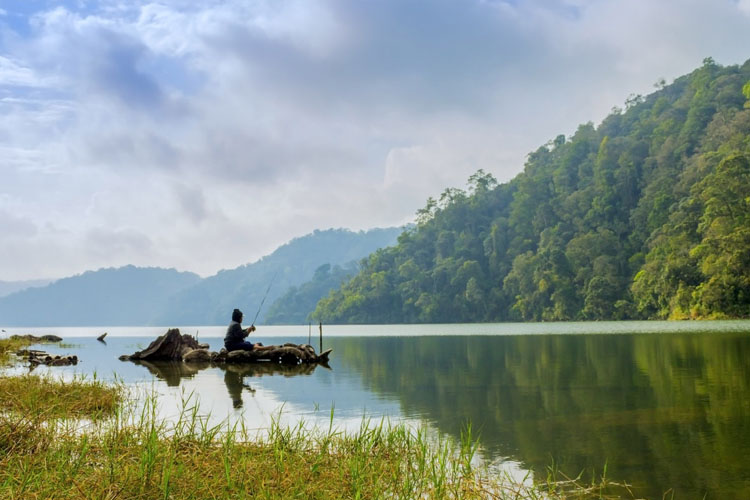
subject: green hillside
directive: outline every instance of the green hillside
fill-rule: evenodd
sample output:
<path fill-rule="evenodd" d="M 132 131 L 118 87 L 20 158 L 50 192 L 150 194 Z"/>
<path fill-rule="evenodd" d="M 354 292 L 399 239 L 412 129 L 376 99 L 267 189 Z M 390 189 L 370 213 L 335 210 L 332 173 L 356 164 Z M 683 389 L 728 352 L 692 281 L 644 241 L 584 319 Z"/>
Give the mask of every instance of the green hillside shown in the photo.
<path fill-rule="evenodd" d="M 355 260 L 345 266 L 325 264 L 316 269 L 310 281 L 297 286 L 291 287 L 271 305 L 264 320 L 264 324 L 304 324 L 310 320 L 309 315 L 315 308 L 318 301 L 323 297 L 327 296 L 329 292 L 341 286 L 343 282 L 351 278 L 358 270 Z"/>
<path fill-rule="evenodd" d="M 741 66 L 721 67 L 708 57 L 702 67 L 668 85 L 657 84 L 658 90 L 647 97 L 631 96 L 624 110 L 616 109 L 599 125 L 582 124 L 571 138 L 561 135 L 530 154 L 523 172 L 507 184 L 498 185 L 493 176 L 480 170 L 469 179 L 468 190 L 448 189 L 417 213 L 417 225 L 400 236 L 396 246 L 378 251 L 362 262 L 361 273 L 319 302 L 312 318 L 329 323 L 388 323 L 630 319 L 639 318 L 705 318 L 750 317 L 750 60 Z"/>

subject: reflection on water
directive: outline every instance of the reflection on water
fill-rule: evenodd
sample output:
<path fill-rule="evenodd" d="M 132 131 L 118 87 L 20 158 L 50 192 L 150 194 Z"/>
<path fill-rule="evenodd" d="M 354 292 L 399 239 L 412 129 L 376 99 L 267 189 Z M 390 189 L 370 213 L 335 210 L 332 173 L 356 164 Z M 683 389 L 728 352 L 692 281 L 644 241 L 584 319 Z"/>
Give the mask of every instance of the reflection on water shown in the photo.
<path fill-rule="evenodd" d="M 541 471 L 553 461 L 569 476 L 608 466 L 609 476 L 633 481 L 639 494 L 660 499 L 665 489 L 672 487 L 680 498 L 750 498 L 750 335 L 713 334 L 709 335 L 660 335 L 468 337 L 374 338 L 343 340 L 334 344 L 343 366 L 359 373 L 368 390 L 400 399 L 403 413 L 427 418 L 443 431 L 457 435 L 467 419 L 480 433 L 485 452 L 491 457 L 511 457 L 534 471 Z"/>
<path fill-rule="evenodd" d="M 234 408 L 242 408 L 243 404 L 242 394 L 246 391 L 255 394 L 255 389 L 245 382 L 245 378 L 256 378 L 266 375 L 279 375 L 290 377 L 310 375 L 320 366 L 320 370 L 331 368 L 326 364 L 310 364 L 288 365 L 266 362 L 250 364 L 232 364 L 207 362 L 187 363 L 176 361 L 152 361 L 139 360 L 131 362 L 137 365 L 146 367 L 148 371 L 158 378 L 166 382 L 167 386 L 172 387 L 179 386 L 181 379 L 186 378 L 193 378 L 200 370 L 217 369 L 223 372 L 223 380 Z"/>
<path fill-rule="evenodd" d="M 66 339 L 82 360 L 76 371 L 96 372 L 100 378 L 114 372 L 127 383 L 153 382 L 161 397 L 177 406 L 185 391 L 197 394 L 203 409 L 216 419 L 241 418 L 250 428 L 267 426 L 271 416 L 283 406 L 287 418 L 327 424 L 331 408 L 335 406 L 336 424 L 358 426 L 362 415 L 418 420 L 457 437 L 467 420 L 479 431 L 483 452 L 487 460 L 505 460 L 541 473 L 554 461 L 569 476 L 608 466 L 608 476 L 633 482 L 636 495 L 656 499 L 672 487 L 676 498 L 750 499 L 750 330 L 749 322 L 733 322 L 731 332 L 653 334 L 621 333 L 606 335 L 479 335 L 401 336 L 327 337 L 325 347 L 334 349 L 330 370 L 306 365 L 307 372 L 293 373 L 274 365 L 233 366 L 119 363 L 115 357 L 147 345 L 151 339 L 108 337 L 106 346 L 89 339 Z M 257 338 L 267 344 L 278 343 L 278 338 Z M 210 339 L 213 349 L 220 347 L 221 338 Z M 393 332 L 403 327 L 387 326 L 382 331 Z M 550 330 L 560 334 L 559 323 Z M 307 342 L 306 337 L 289 341 Z"/>

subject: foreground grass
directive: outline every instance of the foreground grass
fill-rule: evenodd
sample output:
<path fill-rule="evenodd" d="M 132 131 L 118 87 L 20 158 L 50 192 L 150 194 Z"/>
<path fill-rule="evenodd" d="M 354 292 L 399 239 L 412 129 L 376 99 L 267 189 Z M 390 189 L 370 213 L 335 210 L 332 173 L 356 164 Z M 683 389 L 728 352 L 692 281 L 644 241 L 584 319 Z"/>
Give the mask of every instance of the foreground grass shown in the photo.
<path fill-rule="evenodd" d="M 328 430 L 311 430 L 301 424 L 296 427 L 282 427 L 276 420 L 266 434 L 251 433 L 240 424 L 209 426 L 188 397 L 179 418 L 170 424 L 158 417 L 156 396 L 151 395 L 142 405 L 126 400 L 123 388 L 77 378 L 65 383 L 51 378 L 28 376 L 0 378 L 0 499 L 230 499 L 241 498 L 286 499 L 290 498 L 321 499 L 433 498 L 560 499 L 621 498 L 604 478 L 586 486 L 575 480 L 560 480 L 553 475 L 539 485 L 494 475 L 474 464 L 478 445 L 468 426 L 459 442 L 431 439 L 424 429 L 364 421 L 358 432 L 342 433 L 333 428 L 333 416 Z"/>
<path fill-rule="evenodd" d="M 467 433 L 461 442 L 434 442 L 423 429 L 415 431 L 401 425 L 371 425 L 365 420 L 359 431 L 346 434 L 335 431 L 310 431 L 303 424 L 290 429 L 274 423 L 266 436 L 252 435 L 239 425 L 207 427 L 195 406 L 185 409 L 177 423 L 168 425 L 157 417 L 155 399 L 151 398 L 137 416 L 118 411 L 108 422 L 92 423 L 82 430 L 67 418 L 48 421 L 12 413 L 0 415 L 0 498 L 13 499 L 223 499 L 246 498 L 286 499 L 391 498 L 489 498 L 506 499 L 615 498 L 620 496 L 605 496 L 606 481 L 586 487 L 574 481 L 549 481 L 541 485 L 523 484 L 506 477 L 493 478 L 473 465 L 477 446 Z"/>
<path fill-rule="evenodd" d="M 0 377 L 0 412 L 13 413 L 42 420 L 72 418 L 100 419 L 114 415 L 122 401 L 124 389 L 120 386 L 104 384 L 100 381 L 75 378 L 71 381 L 64 381 L 47 376 L 26 375 Z"/>

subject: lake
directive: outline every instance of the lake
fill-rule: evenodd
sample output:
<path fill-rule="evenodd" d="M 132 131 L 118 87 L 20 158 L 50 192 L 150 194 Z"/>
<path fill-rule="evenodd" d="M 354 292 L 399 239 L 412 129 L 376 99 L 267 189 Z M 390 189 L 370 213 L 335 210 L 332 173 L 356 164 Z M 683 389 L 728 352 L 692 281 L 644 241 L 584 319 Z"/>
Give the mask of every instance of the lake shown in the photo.
<path fill-rule="evenodd" d="M 198 401 L 203 414 L 214 423 L 242 420 L 246 427 L 264 429 L 274 417 L 292 425 L 300 421 L 328 428 L 332 410 L 335 427 L 357 429 L 365 417 L 426 424 L 434 432 L 457 437 L 468 421 L 480 439 L 482 458 L 520 476 L 530 469 L 543 477 L 547 466 L 554 464 L 567 475 L 599 473 L 606 464 L 609 478 L 631 482 L 636 497 L 659 498 L 671 488 L 676 499 L 750 499 L 750 321 L 718 321 L 714 322 L 627 322 L 447 325 L 324 326 L 323 348 L 333 348 L 329 370 L 322 366 L 293 369 L 267 365 L 243 367 L 189 366 L 179 363 L 137 363 L 119 361 L 117 357 L 144 348 L 167 328 L 23 328 L 4 333 L 58 334 L 65 339 L 62 346 L 43 346 L 49 352 L 77 354 L 82 361 L 77 367 L 37 368 L 66 378 L 78 373 L 126 383 L 158 394 L 165 419 L 176 414 L 183 401 Z M 260 327 L 253 339 L 266 344 L 309 341 L 319 349 L 317 327 Z M 218 351 L 226 327 L 185 327 L 180 331 L 195 335 Z M 94 338 L 107 330 L 106 345 Z"/>

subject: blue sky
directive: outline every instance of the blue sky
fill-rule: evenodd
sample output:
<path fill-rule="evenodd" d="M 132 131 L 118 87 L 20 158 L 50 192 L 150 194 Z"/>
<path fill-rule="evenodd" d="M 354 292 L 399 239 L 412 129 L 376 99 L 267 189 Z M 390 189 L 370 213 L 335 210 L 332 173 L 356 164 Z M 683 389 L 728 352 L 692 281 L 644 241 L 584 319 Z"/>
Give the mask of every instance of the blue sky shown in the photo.
<path fill-rule="evenodd" d="M 407 223 L 426 200 L 448 187 L 463 187 L 471 174 L 481 167 L 505 182 L 522 170 L 526 154 L 559 134 L 571 135 L 581 122 L 598 122 L 631 94 L 649 94 L 658 78 L 670 80 L 699 66 L 708 55 L 721 64 L 739 64 L 750 58 L 750 0 L 534 0 L 389 0 L 358 2 L 340 0 L 192 1 L 92 1 L 0 0 L 0 265 L 0 280 L 59 278 L 92 269 L 129 264 L 174 267 L 206 275 L 258 259 L 290 239 L 318 228 L 339 227 L 358 229 Z"/>

